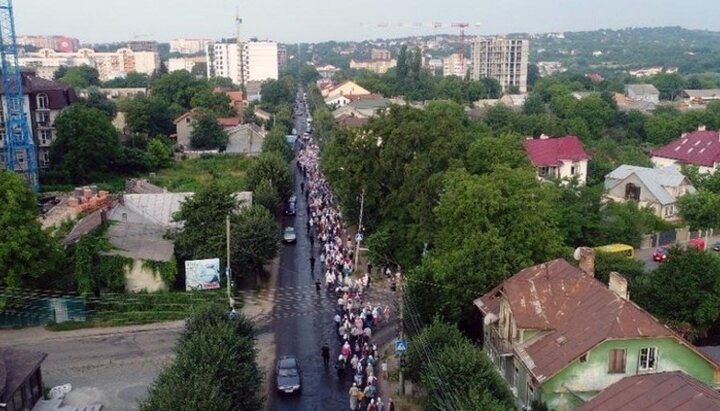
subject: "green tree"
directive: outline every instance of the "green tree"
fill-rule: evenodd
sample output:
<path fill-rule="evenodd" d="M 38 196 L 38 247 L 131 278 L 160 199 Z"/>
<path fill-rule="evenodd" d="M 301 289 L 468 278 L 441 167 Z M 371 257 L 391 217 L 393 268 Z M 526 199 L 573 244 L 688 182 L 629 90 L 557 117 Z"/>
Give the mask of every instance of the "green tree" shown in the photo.
<path fill-rule="evenodd" d="M 55 78 L 57 81 L 63 84 L 69 85 L 76 88 L 83 89 L 92 86 L 100 86 L 98 70 L 92 67 L 85 65 L 67 68 L 64 72 L 56 72 L 56 75 L 61 74 L 63 76 Z"/>
<path fill-rule="evenodd" d="M 720 205 L 720 194 L 703 189 L 700 189 L 697 193 L 684 195 L 678 199 L 677 203 L 680 215 L 685 223 L 689 224 L 692 229 L 701 229 L 716 228 L 720 227 L 720 216 L 718 212 Z"/>
<path fill-rule="evenodd" d="M 292 193 L 292 176 L 288 164 L 277 153 L 261 153 L 251 164 L 247 172 L 248 189 L 253 192 L 260 184 L 264 180 L 270 181 L 277 191 L 281 198 L 285 199 L 289 198 Z"/>
<path fill-rule="evenodd" d="M 64 180 L 74 183 L 87 183 L 99 174 L 111 171 L 112 165 L 120 159 L 121 149 L 117 131 L 112 124 L 109 117 L 99 110 L 82 105 L 74 104 L 57 117 L 55 124 L 58 138 L 52 143 L 50 153 L 52 166 L 52 170 L 61 175 Z"/>
<path fill-rule="evenodd" d="M 109 80 L 103 83 L 103 87 L 110 88 L 147 88 L 149 84 L 149 77 L 147 74 L 134 72 L 128 72 L 125 77 L 120 77 Z"/>
<path fill-rule="evenodd" d="M 156 137 L 149 141 L 146 149 L 149 154 L 153 157 L 156 167 L 157 168 L 165 168 L 171 165 L 173 161 L 173 151 L 169 144 L 162 138 Z"/>
<path fill-rule="evenodd" d="M 275 187 L 273 186 L 271 181 L 263 178 L 253 191 L 253 201 L 257 204 L 263 206 L 273 213 L 277 211 L 282 202 L 282 201 Z"/>
<path fill-rule="evenodd" d="M 661 231 L 673 228 L 670 224 L 657 217 L 652 209 L 641 207 L 635 202 L 630 201 L 623 203 L 608 203 L 602 211 L 600 229 L 598 233 L 598 242 L 602 244 L 621 243 L 639 247 L 644 235 L 657 231 Z"/>
<path fill-rule="evenodd" d="M 94 89 L 90 89 L 87 99 L 83 103 L 89 107 L 95 108 L 105 113 L 112 119 L 116 116 L 117 112 L 117 108 L 114 102 L 110 100 L 101 92 L 97 89 L 93 88 Z"/>
<path fill-rule="evenodd" d="M 0 171 L 0 203 L 4 204 L 0 212 L 0 287 L 20 288 L 43 288 L 52 282 L 55 270 L 62 257 L 59 245 L 47 233 L 43 231 L 38 221 L 36 199 L 23 179 L 20 174 L 6 171 Z M 0 311 L 3 303 L 0 299 Z"/>
<path fill-rule="evenodd" d="M 678 137 L 681 131 L 681 127 L 677 117 L 667 114 L 661 114 L 652 115 L 645 123 L 645 132 L 649 142 L 655 145 L 663 145 L 668 143 Z"/>
<path fill-rule="evenodd" d="M 294 82 L 287 77 L 276 80 L 270 79 L 261 85 L 262 104 L 269 104 L 275 106 L 284 103 L 289 103 L 294 101 L 296 88 Z"/>
<path fill-rule="evenodd" d="M 616 272 L 620 274 L 628 281 L 630 289 L 644 280 L 645 272 L 643 262 L 626 256 L 621 253 L 609 253 L 597 252 L 595 262 L 595 277 L 607 284 L 609 280 L 609 273 Z"/>
<path fill-rule="evenodd" d="M 175 358 L 171 364 L 163 370 L 150 389 L 148 398 L 140 403 L 139 409 L 143 411 L 156 410 L 177 410 L 182 411 L 205 410 L 258 411 L 263 409 L 262 383 L 263 373 L 257 363 L 257 353 L 252 324 L 242 315 L 235 319 L 227 319 L 222 309 L 217 306 L 211 306 L 190 318 L 186 324 L 186 329 L 178 343 Z"/>
<path fill-rule="evenodd" d="M 140 96 L 132 99 L 123 101 L 120 105 L 120 110 L 125 112 L 127 128 L 132 132 L 141 133 L 147 136 L 164 135 L 169 135 L 175 133 L 175 125 L 172 121 L 176 118 L 169 105 L 160 99 L 153 97 Z"/>
<path fill-rule="evenodd" d="M 664 319 L 675 322 L 675 328 L 683 329 L 685 323 L 692 327 L 688 337 L 703 336 L 708 328 L 717 323 L 720 313 L 720 257 L 712 253 L 704 252 L 690 246 L 686 252 L 676 248 L 671 250 L 667 261 L 654 271 L 648 274 L 648 278 L 642 286 L 638 302 L 652 313 Z"/>
<path fill-rule="evenodd" d="M 199 117 L 192 122 L 193 127 L 190 138 L 190 143 L 193 148 L 198 149 L 217 149 L 224 150 L 228 143 L 229 137 L 226 131 L 219 125 L 215 116 L 210 113 L 200 113 Z"/>
<path fill-rule="evenodd" d="M 222 93 L 217 93 L 210 89 L 201 89 L 191 97 L 191 106 L 196 109 L 203 109 L 214 114 L 216 117 L 232 117 L 236 115 L 236 113 L 232 106 L 229 95 Z"/>
<path fill-rule="evenodd" d="M 287 162 L 290 162 L 294 156 L 293 150 L 287 142 L 286 136 L 284 132 L 277 128 L 273 128 L 266 136 L 262 146 L 262 152 L 273 152 L 277 154 Z"/>
<path fill-rule="evenodd" d="M 465 338 L 455 325 L 443 322 L 436 318 L 433 322 L 428 325 L 410 339 L 406 356 L 406 365 L 407 377 L 414 381 L 420 381 L 420 376 L 427 368 L 432 366 L 427 357 L 427 353 L 431 349 L 436 352 L 442 350 L 447 347 L 460 345 L 464 342 Z"/>
<path fill-rule="evenodd" d="M 676 73 L 659 73 L 651 79 L 652 84 L 657 88 L 660 93 L 660 99 L 669 100 L 675 100 L 686 86 L 686 81 L 684 77 Z"/>
<path fill-rule="evenodd" d="M 238 215 L 232 220 L 231 254 L 232 258 L 233 272 L 237 273 L 260 274 L 264 265 L 277 256 L 280 240 L 279 228 L 270 211 L 261 205 L 254 205 L 242 209 Z"/>
<path fill-rule="evenodd" d="M 212 89 L 207 81 L 197 79 L 187 71 L 182 70 L 162 75 L 151 81 L 150 90 L 152 96 L 163 101 L 168 105 L 176 104 L 181 108 L 185 110 L 192 108 L 191 102 L 194 95 L 203 90 Z"/>

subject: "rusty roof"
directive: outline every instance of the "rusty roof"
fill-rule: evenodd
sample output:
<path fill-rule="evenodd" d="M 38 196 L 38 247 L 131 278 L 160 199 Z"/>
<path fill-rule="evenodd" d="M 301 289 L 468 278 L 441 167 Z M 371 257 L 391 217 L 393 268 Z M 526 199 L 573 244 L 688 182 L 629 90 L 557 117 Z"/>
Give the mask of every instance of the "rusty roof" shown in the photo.
<path fill-rule="evenodd" d="M 515 347 L 519 356 L 538 381 L 543 381 L 565 368 L 568 364 L 600 343 L 608 339 L 619 339 L 653 337 L 678 337 L 649 314 L 630 301 L 620 298 L 603 283 L 562 259 L 556 260 L 523 269 L 475 302 L 485 314 L 492 313 L 499 317 L 500 298 L 506 297 L 518 328 L 544 330 L 538 337 Z"/>
<path fill-rule="evenodd" d="M 11 347 L 3 346 L 0 349 L 0 403 L 6 403 L 11 399 L 18 389 L 31 374 L 40 366 L 47 356 L 47 353 L 19 349 Z"/>
<path fill-rule="evenodd" d="M 598 411 L 603 410 L 626 411 L 641 411 L 645 410 L 662 411 L 672 411 L 684 410 L 691 411 L 716 410 L 720 409 L 720 394 L 708 386 L 679 371 L 639 375 L 624 378 L 601 392 L 595 397 L 580 407 L 578 411 Z"/>

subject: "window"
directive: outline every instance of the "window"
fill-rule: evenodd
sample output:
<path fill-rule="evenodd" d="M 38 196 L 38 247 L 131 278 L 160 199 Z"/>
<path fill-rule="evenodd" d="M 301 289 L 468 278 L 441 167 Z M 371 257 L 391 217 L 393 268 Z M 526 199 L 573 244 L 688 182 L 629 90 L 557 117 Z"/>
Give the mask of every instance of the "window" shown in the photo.
<path fill-rule="evenodd" d="M 639 201 L 640 199 L 640 195 L 641 189 L 642 188 L 637 186 L 632 183 L 628 183 L 626 186 L 625 193 L 625 199 L 628 200 L 632 200 Z"/>
<path fill-rule="evenodd" d="M 52 138 L 52 134 L 51 130 L 47 129 L 41 129 L 39 133 L 40 139 L 40 145 L 49 145 L 51 142 Z"/>
<path fill-rule="evenodd" d="M 624 349 L 611 349 L 609 353 L 609 362 L 608 373 L 625 373 L 625 365 L 626 353 Z"/>
<path fill-rule="evenodd" d="M 514 372 L 513 376 L 514 384 L 516 387 L 519 383 L 519 369 L 516 364 L 514 367 Z"/>
<path fill-rule="evenodd" d="M 526 406 L 530 407 L 535 399 L 534 388 L 529 382 L 527 386 L 526 397 Z"/>
<path fill-rule="evenodd" d="M 639 371 L 648 371 L 655 370 L 657 365 L 657 347 L 648 347 L 646 348 L 641 348 L 639 358 Z"/>
<path fill-rule="evenodd" d="M 38 108 L 42 109 L 46 109 L 49 108 L 49 102 L 47 94 L 42 93 L 37 95 L 37 104 Z"/>
<path fill-rule="evenodd" d="M 583 363 L 587 362 L 587 357 L 588 357 L 587 353 L 585 354 L 584 354 L 579 358 L 579 362 Z"/>
<path fill-rule="evenodd" d="M 571 165 L 571 173 L 569 174 L 573 175 L 576 175 L 577 173 L 577 168 L 574 164 L 572 167 Z"/>
<path fill-rule="evenodd" d="M 45 111 L 37 111 L 36 114 L 37 122 L 42 125 L 47 125 L 47 122 L 48 124 L 50 119 L 49 115 L 49 112 Z"/>
<path fill-rule="evenodd" d="M 675 207 L 674 205 L 671 205 L 664 207 L 664 216 L 667 217 L 673 216 L 675 213 Z"/>
<path fill-rule="evenodd" d="M 538 174 L 543 177 L 548 175 L 549 171 L 549 167 L 543 166 L 538 168 Z"/>

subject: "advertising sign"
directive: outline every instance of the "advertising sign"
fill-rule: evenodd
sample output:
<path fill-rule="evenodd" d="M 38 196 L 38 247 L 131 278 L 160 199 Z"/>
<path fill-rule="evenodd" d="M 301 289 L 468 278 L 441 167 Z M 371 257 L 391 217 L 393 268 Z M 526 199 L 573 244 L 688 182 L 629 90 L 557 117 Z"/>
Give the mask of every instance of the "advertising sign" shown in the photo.
<path fill-rule="evenodd" d="M 185 262 L 186 284 L 186 291 L 196 290 L 219 289 L 220 287 L 220 261 L 218 257 L 213 259 L 195 260 L 189 260 Z"/>

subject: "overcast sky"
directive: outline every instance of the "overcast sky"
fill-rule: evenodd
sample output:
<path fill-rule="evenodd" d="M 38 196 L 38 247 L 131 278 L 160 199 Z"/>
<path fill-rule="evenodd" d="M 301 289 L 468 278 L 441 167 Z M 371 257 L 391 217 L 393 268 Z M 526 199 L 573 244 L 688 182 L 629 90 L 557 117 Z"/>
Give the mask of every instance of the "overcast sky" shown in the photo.
<path fill-rule="evenodd" d="M 591 30 L 603 28 L 647 27 L 675 25 L 697 29 L 720 30 L 720 0 L 495 0 L 368 0 L 360 1 L 338 0 L 169 0 L 14 0 L 17 34 L 61 34 L 79 38 L 81 42 L 103 42 L 126 41 L 134 38 L 164 41 L 179 37 L 192 38 L 199 37 L 216 39 L 235 35 L 234 15 L 237 6 L 243 19 L 243 37 L 255 37 L 289 43 L 334 40 L 357 40 L 434 33 L 431 22 L 453 23 L 465 21 L 471 23 L 470 34 L 500 34 L 512 32 L 538 32 Z M 423 29 L 412 27 L 415 22 L 427 24 Z M 442 28 L 440 32 L 457 32 L 450 28 Z M 406 28 L 396 27 L 401 23 L 408 24 Z M 388 24 L 388 28 L 376 27 L 380 24 Z"/>

